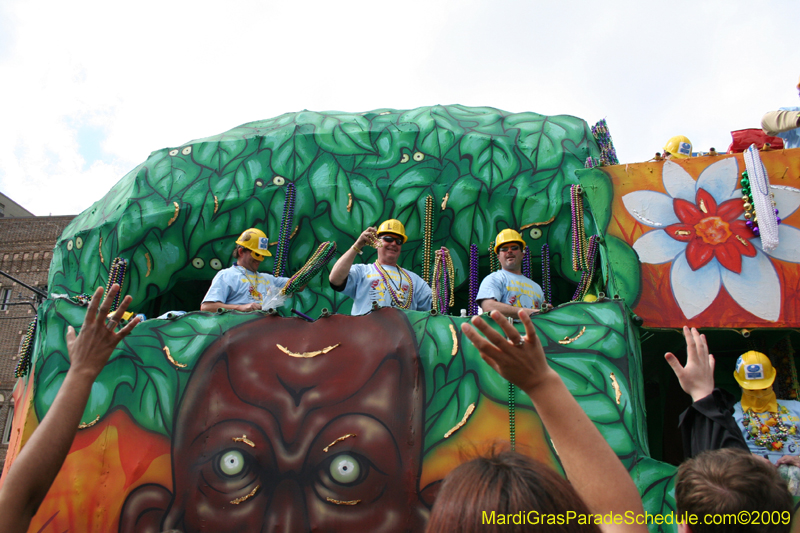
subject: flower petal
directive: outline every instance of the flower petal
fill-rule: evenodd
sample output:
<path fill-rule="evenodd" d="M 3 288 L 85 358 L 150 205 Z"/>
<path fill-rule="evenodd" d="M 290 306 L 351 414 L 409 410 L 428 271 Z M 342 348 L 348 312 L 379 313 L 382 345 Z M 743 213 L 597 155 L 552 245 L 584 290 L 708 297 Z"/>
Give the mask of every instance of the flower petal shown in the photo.
<path fill-rule="evenodd" d="M 673 224 L 669 226 L 664 230 L 670 238 L 683 242 L 688 242 L 696 237 L 696 232 L 693 226 L 686 224 L 682 224 Z"/>
<path fill-rule="evenodd" d="M 800 205 L 800 190 L 792 187 L 784 186 L 776 186 L 774 185 L 770 187 L 771 191 L 775 193 L 776 206 L 779 210 L 779 215 L 781 218 L 785 218 L 795 212 Z"/>
<path fill-rule="evenodd" d="M 800 230 L 792 226 L 781 224 L 778 226 L 779 232 L 779 246 L 768 254 L 772 257 L 787 262 L 800 263 Z M 761 244 L 760 239 L 755 239 L 754 243 L 761 249 Z"/>
<path fill-rule="evenodd" d="M 675 257 L 683 252 L 687 245 L 672 238 L 663 230 L 655 230 L 644 234 L 632 246 L 639 256 L 640 262 L 652 264 L 660 264 L 672 261 Z"/>
<path fill-rule="evenodd" d="M 711 260 L 714 255 L 714 250 L 712 246 L 705 243 L 700 238 L 695 238 L 687 244 L 686 255 L 687 262 L 693 270 L 697 270 L 703 267 Z"/>
<path fill-rule="evenodd" d="M 734 155 L 713 163 L 704 169 L 697 180 L 697 189 L 704 189 L 714 197 L 718 204 L 733 198 L 735 188 L 739 178 L 738 169 L 738 164 Z"/>
<path fill-rule="evenodd" d="M 741 272 L 741 268 L 742 262 L 741 255 L 734 242 L 730 240 L 727 242 L 713 247 L 715 257 L 720 263 L 722 267 L 738 274 Z"/>
<path fill-rule="evenodd" d="M 674 213 L 675 213 L 682 223 L 687 224 L 694 225 L 704 218 L 704 214 L 694 203 L 680 199 L 674 199 L 673 204 Z"/>
<path fill-rule="evenodd" d="M 754 258 L 743 258 L 741 274 L 736 274 L 727 270 L 721 270 L 722 282 L 729 294 L 743 309 L 764 320 L 775 321 L 779 318 L 781 306 L 781 291 L 779 278 L 774 266 L 769 258 L 763 253 L 758 253 Z"/>
<path fill-rule="evenodd" d="M 692 318 L 707 309 L 716 298 L 719 293 L 721 281 L 719 263 L 715 261 L 711 261 L 702 268 L 694 270 L 690 267 L 684 254 L 680 254 L 673 263 L 670 276 L 673 295 L 686 318 Z"/>
<path fill-rule="evenodd" d="M 655 227 L 664 227 L 680 221 L 674 211 L 672 198 L 662 193 L 644 190 L 632 192 L 622 197 L 623 203 L 630 214 L 640 222 L 648 226 Z"/>
<path fill-rule="evenodd" d="M 717 203 L 712 196 L 704 189 L 698 187 L 696 198 L 696 204 L 704 216 L 713 216 L 717 215 Z"/>
<path fill-rule="evenodd" d="M 743 202 L 741 199 L 732 199 L 724 202 L 717 207 L 717 216 L 728 222 L 736 219 L 743 215 L 744 211 Z"/>
<path fill-rule="evenodd" d="M 678 198 L 694 202 L 696 193 L 696 181 L 679 165 L 667 159 L 662 168 L 662 181 L 667 192 L 674 198 Z"/>

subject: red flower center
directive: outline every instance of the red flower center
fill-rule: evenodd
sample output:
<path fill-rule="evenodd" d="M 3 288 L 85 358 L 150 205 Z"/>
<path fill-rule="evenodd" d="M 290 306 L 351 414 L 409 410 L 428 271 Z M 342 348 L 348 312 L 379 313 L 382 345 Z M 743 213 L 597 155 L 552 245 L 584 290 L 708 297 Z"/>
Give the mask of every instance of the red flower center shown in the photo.
<path fill-rule="evenodd" d="M 703 219 L 698 223 L 694 227 L 696 235 L 702 239 L 706 243 L 710 245 L 716 245 L 725 243 L 732 234 L 728 223 L 717 216 L 712 216 Z"/>
<path fill-rule="evenodd" d="M 736 199 L 728 200 L 719 205 L 709 193 L 702 188 L 697 191 L 695 203 L 682 199 L 674 199 L 673 204 L 676 215 L 680 221 L 665 228 L 666 234 L 676 240 L 687 243 L 686 252 L 686 260 L 693 271 L 700 269 L 716 258 L 722 267 L 735 273 L 742 273 L 742 257 L 756 257 L 756 248 L 747 240 L 753 236 L 743 220 L 737 219 L 743 212 L 742 200 Z"/>

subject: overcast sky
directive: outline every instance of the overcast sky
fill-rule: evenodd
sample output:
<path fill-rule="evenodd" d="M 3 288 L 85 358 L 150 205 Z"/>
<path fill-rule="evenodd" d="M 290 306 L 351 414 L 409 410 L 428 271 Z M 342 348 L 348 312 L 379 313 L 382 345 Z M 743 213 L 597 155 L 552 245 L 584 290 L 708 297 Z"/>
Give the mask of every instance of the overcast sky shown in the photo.
<path fill-rule="evenodd" d="M 696 150 L 727 149 L 731 130 L 758 127 L 763 112 L 799 103 L 796 86 L 800 72 L 799 0 L 742 1 L 527 1 L 517 0 L 403 1 L 152 1 L 124 2 L 29 0 L 0 0 L 0 191 L 37 215 L 78 214 L 104 195 L 125 173 L 146 159 L 151 151 L 226 131 L 236 125 L 303 109 L 359 112 L 384 107 L 404 109 L 437 104 L 489 106 L 513 112 L 577 115 L 591 124 L 606 117 L 621 163 L 649 160 L 672 134 L 688 135 Z"/>

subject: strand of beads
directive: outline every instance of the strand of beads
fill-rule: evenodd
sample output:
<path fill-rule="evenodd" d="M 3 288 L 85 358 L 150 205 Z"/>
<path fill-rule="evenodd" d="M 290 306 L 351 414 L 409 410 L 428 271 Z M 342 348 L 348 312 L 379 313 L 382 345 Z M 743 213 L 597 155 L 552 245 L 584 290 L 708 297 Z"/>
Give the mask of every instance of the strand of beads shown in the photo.
<path fill-rule="evenodd" d="M 291 277 L 281 291 L 283 295 L 291 295 L 307 285 L 327 264 L 333 257 L 337 247 L 336 243 L 331 241 L 327 241 L 322 243 L 298 272 Z"/>
<path fill-rule="evenodd" d="M 70 299 L 77 304 L 83 306 L 88 306 L 91 300 L 92 295 L 86 293 L 82 293 L 77 295 L 70 297 Z"/>
<path fill-rule="evenodd" d="M 26 334 L 20 348 L 19 355 L 19 361 L 15 370 L 15 377 L 19 378 L 27 375 L 30 370 L 34 344 L 34 338 L 38 321 L 38 317 L 36 317 L 29 323 Z"/>
<path fill-rule="evenodd" d="M 742 197 L 744 212 L 745 223 L 751 230 L 755 236 L 760 236 L 760 230 L 758 226 L 758 220 L 755 211 L 754 204 L 749 176 L 747 170 L 741 173 L 742 178 L 741 183 Z M 776 206 L 777 205 L 774 199 L 774 193 L 770 192 L 770 198 L 775 211 L 777 225 L 781 223 L 781 219 L 779 216 L 779 211 Z"/>
<path fill-rule="evenodd" d="M 582 189 L 580 185 L 572 185 L 570 189 L 571 203 L 572 231 L 572 263 L 574 271 L 587 270 L 587 242 L 584 225 L 584 213 L 582 195 Z"/>
<path fill-rule="evenodd" d="M 587 258 L 587 268 L 583 270 L 580 282 L 579 283 L 573 296 L 572 301 L 576 301 L 582 299 L 588 291 L 594 276 L 597 250 L 598 246 L 598 235 L 593 235 L 589 240 L 589 248 Z"/>
<path fill-rule="evenodd" d="M 388 291 L 395 307 L 405 309 L 409 309 L 413 300 L 414 285 L 412 280 L 408 274 L 400 267 L 396 265 L 400 279 L 400 285 L 402 285 L 404 275 L 409 287 L 409 289 L 404 301 L 400 300 L 392 286 L 389 274 L 384 269 L 377 259 L 374 264 L 382 280 L 383 284 Z"/>
<path fill-rule="evenodd" d="M 119 304 L 123 292 L 122 288 L 126 273 L 128 264 L 127 260 L 117 256 L 112 262 L 109 272 L 108 282 L 105 289 L 105 294 L 107 294 L 114 283 L 118 284 L 120 288 L 112 303 L 110 311 L 116 310 Z"/>
<path fill-rule="evenodd" d="M 509 434 L 511 451 L 515 451 L 515 436 L 516 422 L 515 418 L 516 410 L 516 396 L 515 385 L 509 381 L 508 388 L 508 402 L 509 424 Z"/>
<path fill-rule="evenodd" d="M 619 163 L 614 147 L 613 142 L 608 129 L 606 119 L 601 119 L 597 124 L 591 127 L 592 134 L 597 142 L 600 149 L 600 166 L 618 165 Z"/>
<path fill-rule="evenodd" d="M 491 272 L 494 272 L 500 269 L 499 259 L 498 259 L 497 255 L 494 251 L 493 243 L 489 247 L 490 269 Z"/>
<path fill-rule="evenodd" d="M 290 234 L 293 222 L 296 188 L 294 183 L 290 182 L 286 188 L 283 214 L 282 221 L 279 232 L 278 245 L 275 256 L 273 275 L 277 277 L 283 276 L 287 270 L 288 260 L 288 251 L 290 238 Z"/>
<path fill-rule="evenodd" d="M 751 192 L 750 196 L 755 214 L 753 218 L 754 226 L 758 228 L 757 236 L 761 238 L 761 248 L 767 254 L 779 246 L 779 232 L 778 225 L 780 220 L 777 216 L 778 212 L 771 194 L 768 176 L 755 145 L 751 145 L 743 153 L 745 163 L 748 174 L 748 179 Z"/>
<path fill-rule="evenodd" d="M 532 279 L 530 252 L 530 248 L 526 245 L 523 252 L 522 268 L 522 272 L 525 277 Z"/>
<path fill-rule="evenodd" d="M 785 407 L 779 405 L 779 412 L 765 412 L 766 419 L 762 420 L 759 413 L 755 413 L 750 409 L 745 414 L 742 421 L 746 440 L 753 440 L 756 445 L 766 448 L 771 451 L 781 450 L 789 435 L 795 435 L 797 432 L 797 426 L 788 423 L 782 418 L 781 413 L 788 416 L 788 412 Z"/>
<path fill-rule="evenodd" d="M 431 282 L 431 258 L 432 232 L 434 212 L 434 203 L 432 195 L 427 195 L 425 202 L 425 216 L 423 238 L 423 258 L 422 262 L 423 266 L 423 279 L 430 284 Z"/>
<path fill-rule="evenodd" d="M 441 314 L 446 314 L 450 307 L 454 306 L 454 270 L 451 257 L 448 249 L 443 247 L 436 252 L 436 261 L 434 267 L 432 283 L 432 291 L 435 296 L 432 305 L 435 310 Z"/>
<path fill-rule="evenodd" d="M 552 305 L 552 290 L 550 272 L 550 258 L 549 245 L 545 243 L 542 246 L 541 252 L 542 270 L 542 279 L 544 298 L 544 303 Z"/>
<path fill-rule="evenodd" d="M 470 245 L 469 268 L 469 290 L 468 313 L 471 317 L 478 313 L 476 300 L 479 284 L 478 277 L 479 273 L 478 268 L 479 257 L 478 246 L 474 243 Z"/>

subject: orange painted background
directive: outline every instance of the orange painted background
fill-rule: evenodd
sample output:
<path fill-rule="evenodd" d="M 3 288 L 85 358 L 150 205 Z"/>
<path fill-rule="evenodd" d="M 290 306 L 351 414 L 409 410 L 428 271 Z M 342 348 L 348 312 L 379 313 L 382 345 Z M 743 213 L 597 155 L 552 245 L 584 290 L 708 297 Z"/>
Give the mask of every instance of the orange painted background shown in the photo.
<path fill-rule="evenodd" d="M 745 310 L 731 295 L 723 285 L 709 307 L 694 317 L 686 318 L 673 293 L 670 276 L 673 263 L 657 264 L 641 263 L 641 294 L 634 312 L 644 319 L 644 326 L 671 328 L 687 325 L 701 327 L 797 327 L 800 323 L 800 301 L 797 296 L 800 289 L 800 264 L 771 258 L 781 286 L 781 306 L 780 315 L 776 321 L 765 320 Z M 610 177 L 614 192 L 611 219 L 606 233 L 620 238 L 631 246 L 646 233 L 659 230 L 642 223 L 633 217 L 622 201 L 624 196 L 635 191 L 648 190 L 668 194 L 661 177 L 665 162 L 650 162 L 602 168 L 604 172 Z M 800 149 L 763 152 L 761 158 L 767 171 L 771 186 L 800 188 Z M 734 156 L 701 157 L 676 161 L 695 181 L 707 167 L 725 158 L 736 157 L 739 175 L 746 167 L 741 153 Z M 800 228 L 800 209 L 783 218 L 782 224 Z M 775 189 L 776 196 L 784 193 Z M 741 187 L 737 178 L 737 189 Z"/>

